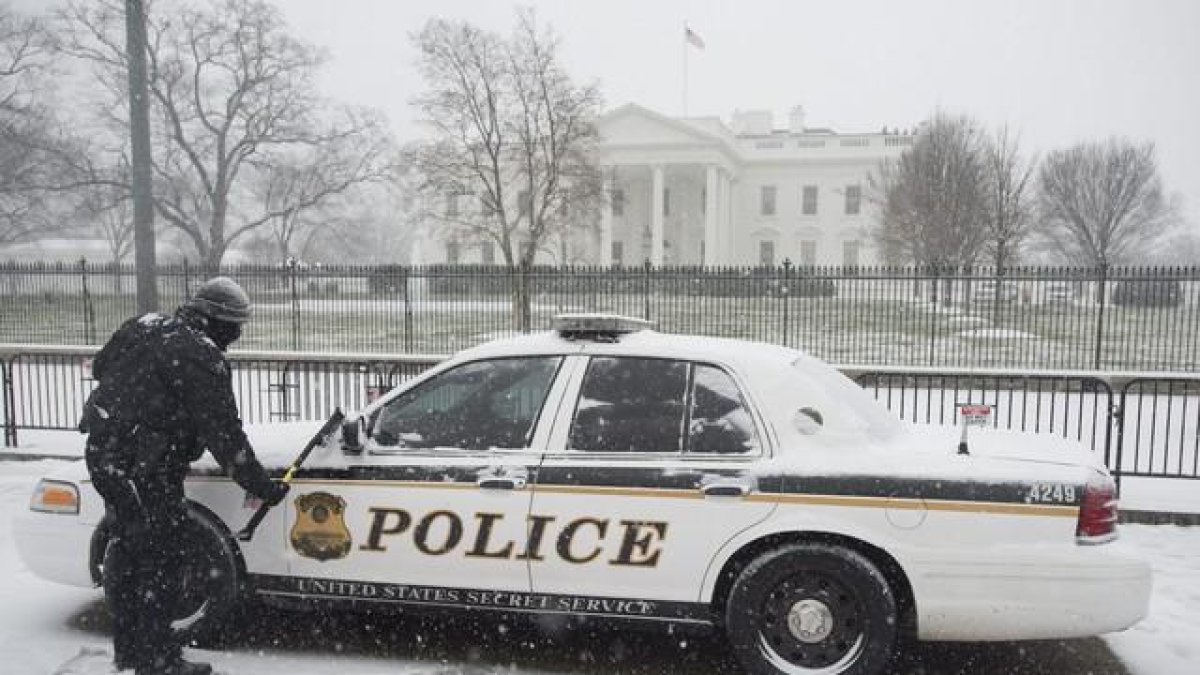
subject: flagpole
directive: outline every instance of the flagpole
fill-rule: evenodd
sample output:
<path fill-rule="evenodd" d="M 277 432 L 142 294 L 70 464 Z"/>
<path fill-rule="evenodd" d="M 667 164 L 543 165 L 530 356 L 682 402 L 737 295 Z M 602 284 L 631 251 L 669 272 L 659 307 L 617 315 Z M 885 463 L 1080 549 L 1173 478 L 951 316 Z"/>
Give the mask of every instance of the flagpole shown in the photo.
<path fill-rule="evenodd" d="M 688 32 L 689 28 L 687 22 L 684 22 L 685 30 L 682 41 L 683 59 L 683 76 L 682 99 L 682 117 L 687 117 L 688 111 L 688 39 Z"/>

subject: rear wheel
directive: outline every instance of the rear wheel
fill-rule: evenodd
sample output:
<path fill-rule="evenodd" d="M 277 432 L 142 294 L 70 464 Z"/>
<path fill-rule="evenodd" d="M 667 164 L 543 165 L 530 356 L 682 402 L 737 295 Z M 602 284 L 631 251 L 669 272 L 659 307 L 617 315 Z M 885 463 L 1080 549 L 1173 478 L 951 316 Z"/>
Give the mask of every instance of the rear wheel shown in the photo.
<path fill-rule="evenodd" d="M 872 675 L 883 671 L 891 657 L 896 637 L 896 600 L 886 579 L 868 559 L 853 550 L 824 544 L 793 544 L 765 553 L 742 570 L 732 589 L 726 609 L 726 628 L 731 645 L 747 671 L 755 675 L 831 675 L 835 674 Z"/>
<path fill-rule="evenodd" d="M 178 544 L 182 550 L 184 562 L 175 594 L 175 600 L 172 610 L 172 632 L 179 643 L 199 646 L 221 644 L 234 631 L 247 602 L 244 571 L 234 542 L 224 528 L 210 517 L 196 509 L 189 509 L 188 525 L 179 534 Z M 115 575 L 120 564 L 113 554 L 112 541 L 106 543 L 102 572 L 105 592 L 111 594 Z"/>

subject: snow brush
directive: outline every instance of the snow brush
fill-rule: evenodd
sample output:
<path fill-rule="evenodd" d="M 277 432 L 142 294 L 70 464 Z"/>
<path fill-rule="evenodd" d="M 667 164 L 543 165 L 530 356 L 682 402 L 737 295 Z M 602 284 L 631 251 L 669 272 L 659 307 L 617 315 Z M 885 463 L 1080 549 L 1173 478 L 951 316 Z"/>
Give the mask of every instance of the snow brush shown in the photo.
<path fill-rule="evenodd" d="M 337 431 L 345 418 L 343 411 L 338 407 L 331 416 L 318 431 L 308 442 L 298 457 L 288 468 L 281 480 L 285 484 L 290 484 L 296 472 L 315 448 L 325 444 L 335 431 Z M 247 542 L 251 540 L 255 531 L 270 509 L 270 505 L 264 502 L 253 515 L 241 531 L 236 534 L 238 541 Z"/>

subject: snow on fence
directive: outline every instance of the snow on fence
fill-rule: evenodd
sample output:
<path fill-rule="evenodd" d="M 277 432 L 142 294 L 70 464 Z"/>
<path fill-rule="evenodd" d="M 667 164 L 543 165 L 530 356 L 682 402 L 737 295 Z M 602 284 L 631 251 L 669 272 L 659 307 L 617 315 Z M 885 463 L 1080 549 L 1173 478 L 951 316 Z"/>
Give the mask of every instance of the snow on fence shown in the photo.
<path fill-rule="evenodd" d="M 984 403 L 995 407 L 991 422 L 995 427 L 1058 435 L 1079 441 L 1100 455 L 1117 476 L 1200 478 L 1200 377 L 1166 373 L 1100 373 L 1096 372 L 960 370 L 844 366 L 840 368 L 904 420 L 956 425 L 958 404 Z M 243 418 L 250 423 L 324 420 L 338 404 L 351 411 L 446 358 L 438 355 L 380 355 L 234 351 L 230 354 L 235 392 Z M 6 446 L 16 445 L 17 429 L 73 429 L 79 418 L 83 402 L 95 385 L 89 370 L 95 347 L 0 345 L 0 376 L 4 392 L 2 407 Z"/>

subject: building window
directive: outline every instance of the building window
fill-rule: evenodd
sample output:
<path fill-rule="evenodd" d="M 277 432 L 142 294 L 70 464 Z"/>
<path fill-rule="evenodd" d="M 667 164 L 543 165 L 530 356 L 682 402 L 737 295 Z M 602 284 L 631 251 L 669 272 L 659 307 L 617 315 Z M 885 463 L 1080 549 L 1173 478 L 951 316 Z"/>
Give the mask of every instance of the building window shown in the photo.
<path fill-rule="evenodd" d="M 817 186 L 807 185 L 802 188 L 802 215 L 815 215 L 818 211 L 818 190 Z"/>
<path fill-rule="evenodd" d="M 804 240 L 800 242 L 800 264 L 806 266 L 812 266 L 816 264 L 816 242 L 811 240 Z"/>
<path fill-rule="evenodd" d="M 459 194 L 456 192 L 448 192 L 446 196 L 445 213 L 446 217 L 455 217 L 459 216 Z"/>
<path fill-rule="evenodd" d="M 525 257 L 530 255 L 532 250 L 532 243 L 527 240 L 520 242 L 520 250 L 521 260 L 525 259 Z"/>
<path fill-rule="evenodd" d="M 701 215 L 706 214 L 707 208 L 707 187 L 702 186 L 700 190 L 700 211 Z"/>
<path fill-rule="evenodd" d="M 668 188 L 663 188 L 663 216 L 670 216 L 670 205 L 671 201 L 670 199 L 671 193 Z"/>
<path fill-rule="evenodd" d="M 860 213 L 861 189 L 860 185 L 851 185 L 846 187 L 845 194 L 845 213 L 848 215 L 857 215 Z"/>
<path fill-rule="evenodd" d="M 775 243 L 772 241 L 760 241 L 759 248 L 759 263 L 763 266 L 774 266 L 775 254 Z"/>
<path fill-rule="evenodd" d="M 613 241 L 611 245 L 611 263 L 614 265 L 623 265 L 623 242 L 619 241 Z"/>
<path fill-rule="evenodd" d="M 854 267 L 859 265 L 860 249 L 860 242 L 856 240 L 854 241 L 846 241 L 843 245 L 843 265 L 846 267 Z"/>
<path fill-rule="evenodd" d="M 619 217 L 623 217 L 624 213 L 625 199 L 625 194 L 623 189 L 613 189 L 611 193 L 611 212 L 613 216 Z"/>
<path fill-rule="evenodd" d="M 766 216 L 774 216 L 776 213 L 776 186 L 762 186 L 760 189 L 760 214 Z"/>
<path fill-rule="evenodd" d="M 460 260 L 460 243 L 456 240 L 452 240 L 446 243 L 446 260 L 448 264 L 458 264 Z"/>
<path fill-rule="evenodd" d="M 484 241 L 481 245 L 481 260 L 483 264 L 490 265 L 495 263 L 495 251 L 494 242 L 488 241 Z"/>

